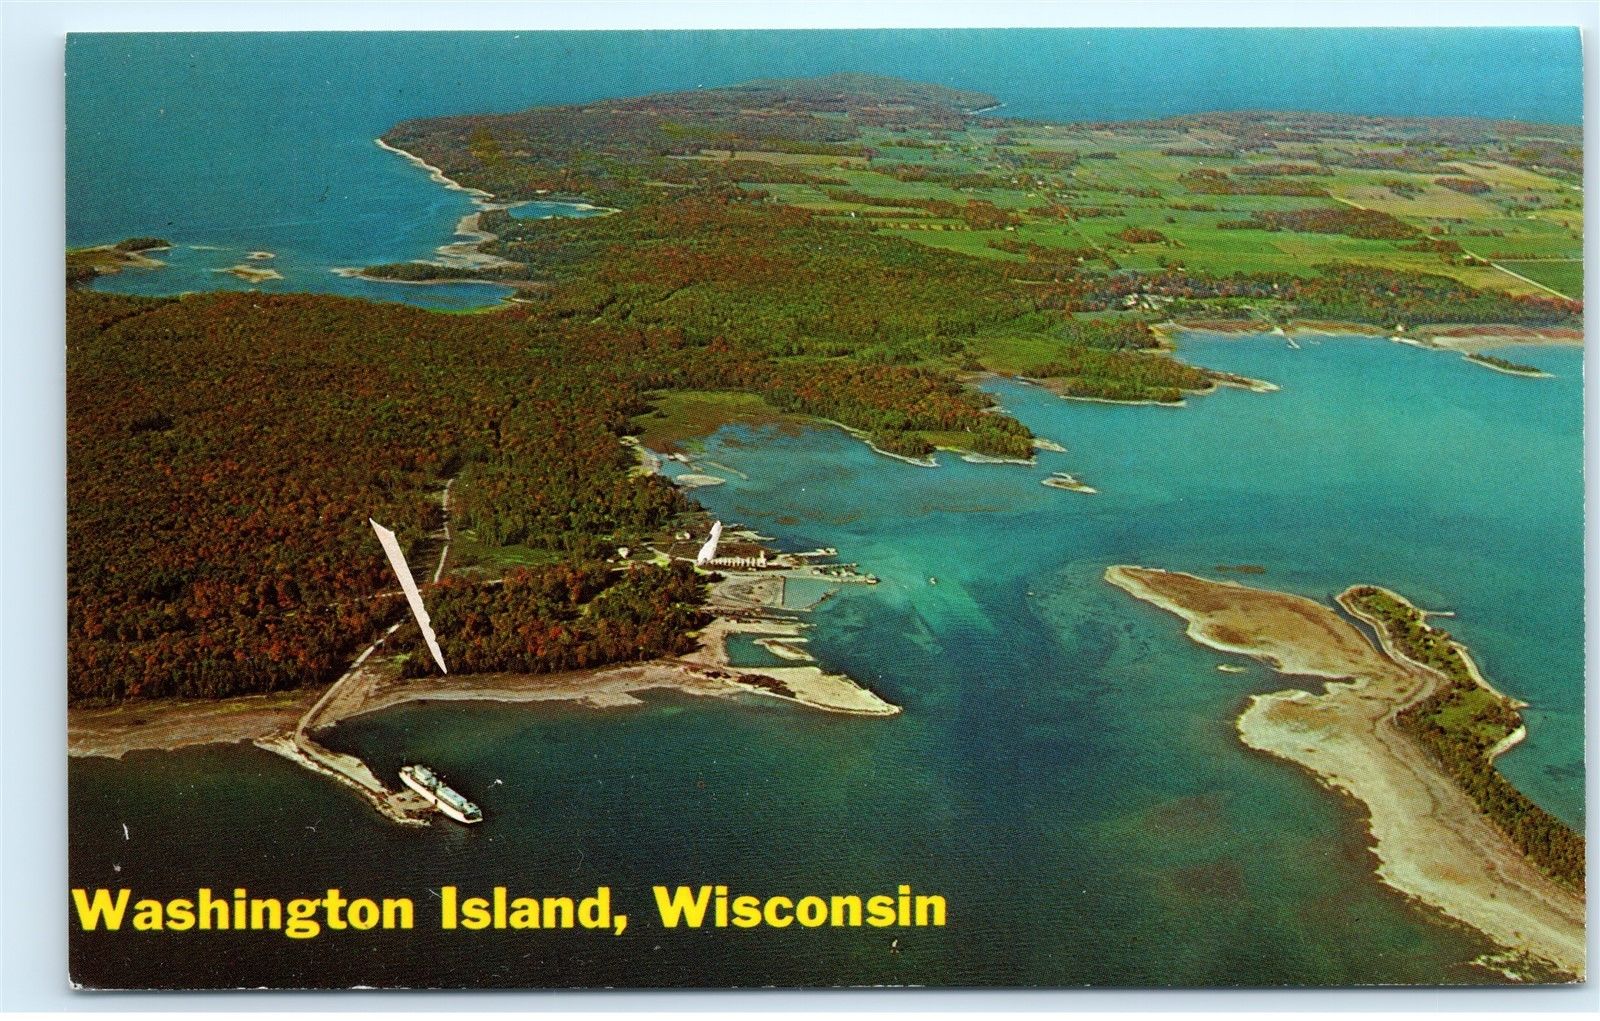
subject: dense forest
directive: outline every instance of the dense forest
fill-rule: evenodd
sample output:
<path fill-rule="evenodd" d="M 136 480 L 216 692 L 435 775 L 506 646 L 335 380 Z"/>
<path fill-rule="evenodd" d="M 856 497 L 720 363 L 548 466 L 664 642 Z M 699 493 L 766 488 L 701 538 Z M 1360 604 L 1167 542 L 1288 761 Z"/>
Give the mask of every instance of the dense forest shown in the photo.
<path fill-rule="evenodd" d="M 1053 389 L 1072 397 L 1128 401 L 1148 400 L 1160 403 L 1175 403 L 1182 399 L 1184 392 L 1209 388 L 1212 377 L 1204 371 L 1173 360 L 1091 348 L 1065 348 L 1060 355 L 1029 370 L 1027 375 L 1051 380 Z"/>
<path fill-rule="evenodd" d="M 696 642 L 688 634 L 710 622 L 711 616 L 703 610 L 705 580 L 681 560 L 668 568 L 631 563 L 625 571 L 613 571 L 603 564 L 508 570 L 501 585 L 485 585 L 460 578 L 447 578 L 428 590 L 429 612 L 447 661 L 457 673 L 500 672 L 542 673 L 581 669 L 616 662 L 646 660 L 690 651 Z M 405 656 L 403 669 L 406 676 L 420 676 L 434 672 L 415 625 L 409 622 L 395 637 Z"/>
<path fill-rule="evenodd" d="M 556 549 L 581 565 L 609 546 L 659 529 L 688 504 L 660 477 L 638 475 L 618 437 L 644 403 L 641 386 L 659 382 L 648 367 L 677 341 L 647 330 L 553 330 L 528 313 L 466 318 L 334 297 L 227 294 L 151 300 L 73 291 L 68 298 L 68 562 L 69 694 L 74 701 L 170 696 L 211 697 L 292 687 L 332 679 L 381 626 L 405 613 L 366 518 L 393 526 L 413 555 L 441 523 L 440 489 L 455 476 L 452 510 L 457 526 L 508 541 Z"/>
<path fill-rule="evenodd" d="M 1374 587 L 1352 589 L 1350 597 L 1361 611 L 1379 621 L 1400 653 L 1439 672 L 1448 683 L 1434 694 L 1402 711 L 1397 718 L 1401 727 L 1418 740 L 1434 759 L 1459 782 L 1482 811 L 1536 863 L 1552 876 L 1582 891 L 1585 873 L 1585 841 L 1583 835 L 1545 811 L 1504 778 L 1495 767 L 1490 751 L 1523 723 L 1512 703 L 1477 684 L 1449 633 L 1429 626 L 1421 614 Z"/>
<path fill-rule="evenodd" d="M 993 96 L 871 76 L 842 74 L 820 78 L 760 81 L 738 86 L 534 109 L 507 115 L 470 115 L 404 122 L 385 132 L 384 141 L 438 167 L 448 176 L 507 199 L 529 199 L 551 194 L 581 194 L 606 205 L 628 207 L 664 200 L 670 192 L 651 184 L 712 185 L 734 181 L 775 183 L 807 178 L 781 163 L 738 157 L 775 153 L 870 157 L 871 153 L 859 140 L 862 127 L 960 128 L 968 119 L 968 112 L 997 104 Z M 700 158 L 705 150 L 726 152 L 726 160 Z"/>
<path fill-rule="evenodd" d="M 608 322 L 572 313 L 577 297 L 472 318 L 332 297 L 223 294 L 149 300 L 73 290 L 68 297 L 69 693 L 74 701 L 173 696 L 208 697 L 272 690 L 332 679 L 383 625 L 404 614 L 385 564 L 365 522 L 369 515 L 395 528 L 414 554 L 440 524 L 439 490 L 453 476 L 452 517 L 484 543 L 546 549 L 579 567 L 660 530 L 689 505 L 663 478 L 637 475 L 621 437 L 654 390 L 739 389 L 762 394 L 782 409 L 833 419 L 868 432 L 885 450 L 925 451 L 919 430 L 966 433 L 973 449 L 1018 457 L 1032 453 L 1028 431 L 942 371 L 809 349 L 804 357 L 773 358 L 774 338 L 738 331 L 688 330 L 660 315 Z M 876 336 L 857 307 L 814 311 L 827 342 Z M 682 627 L 649 639 L 652 647 L 674 647 Z M 590 649 L 615 645 L 603 634 Z"/>

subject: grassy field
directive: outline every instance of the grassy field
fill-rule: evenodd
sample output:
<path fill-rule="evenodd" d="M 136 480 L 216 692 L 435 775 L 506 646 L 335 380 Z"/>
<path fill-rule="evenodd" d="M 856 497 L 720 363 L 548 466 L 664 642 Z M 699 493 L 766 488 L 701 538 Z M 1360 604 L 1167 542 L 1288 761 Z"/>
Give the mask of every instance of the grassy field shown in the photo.
<path fill-rule="evenodd" d="M 472 530 L 457 530 L 450 547 L 449 569 L 452 574 L 480 574 L 486 577 L 499 577 L 509 568 L 542 566 L 564 562 L 568 555 L 565 551 L 536 549 L 521 545 L 505 546 L 493 546 L 480 543 Z"/>
<path fill-rule="evenodd" d="M 975 338 L 970 345 L 977 360 L 988 371 L 1006 374 L 1025 373 L 1059 355 L 1063 346 L 1060 340 L 1041 334 L 999 334 Z"/>
<path fill-rule="evenodd" d="M 667 453 L 682 452 L 692 447 L 696 441 L 708 436 L 726 424 L 767 425 L 797 420 L 775 408 L 758 396 L 746 393 L 721 391 L 678 391 L 662 395 L 654 400 L 652 410 L 633 420 L 643 430 L 638 437 L 641 444 L 652 450 Z"/>
<path fill-rule="evenodd" d="M 739 150 L 732 153 L 725 149 L 703 149 L 698 156 L 679 158 L 727 161 L 731 158 L 775 164 L 814 167 L 858 165 L 866 162 L 864 157 L 847 155 L 771 152 L 756 150 Z"/>
<path fill-rule="evenodd" d="M 1543 260 L 1507 261 L 1497 263 L 1512 271 L 1525 276 L 1576 300 L 1581 300 L 1583 293 L 1583 266 L 1581 260 Z"/>
<path fill-rule="evenodd" d="M 1500 700 L 1493 694 L 1481 688 L 1471 688 L 1465 690 L 1454 700 L 1444 706 L 1432 717 L 1436 723 L 1448 731 L 1465 733 L 1478 740 L 1491 745 L 1503 739 L 1510 732 L 1503 726 L 1481 718 Z"/>
<path fill-rule="evenodd" d="M 1019 217 L 1006 229 L 973 229 L 959 219 L 935 217 L 922 210 L 837 200 L 821 186 L 756 184 L 779 200 L 830 215 L 871 217 L 883 233 L 984 259 L 1026 261 L 1026 255 L 992 248 L 993 242 L 1104 252 L 1106 267 L 1152 272 L 1170 266 L 1213 274 L 1280 272 L 1311 276 L 1322 263 L 1343 262 L 1448 275 L 1472 286 L 1522 294 L 1547 294 L 1540 287 L 1488 266 L 1468 265 L 1462 256 L 1405 249 L 1406 240 L 1377 240 L 1307 232 L 1218 229 L 1218 223 L 1246 218 L 1253 212 L 1354 206 L 1389 214 L 1416 228 L 1419 236 L 1450 239 L 1470 253 L 1572 297 L 1581 291 L 1582 190 L 1554 176 L 1489 158 L 1452 158 L 1421 166 L 1405 145 L 1395 139 L 1296 139 L 1242 154 L 1224 148 L 1234 140 L 1201 124 L 1184 129 L 1133 124 L 1124 129 L 1071 125 L 1020 124 L 1013 128 L 988 125 L 942 134 L 873 132 L 866 141 L 877 151 L 872 162 L 835 160 L 829 171 L 870 200 L 986 201 Z M 1229 173 L 1234 182 L 1276 181 L 1323 188 L 1327 196 L 1201 194 L 1183 178 L 1199 168 Z M 908 163 L 942 175 L 984 174 L 1001 187 L 963 188 L 943 181 L 902 181 L 880 171 Z M 1115 236 L 1129 226 L 1162 232 L 1165 242 L 1133 245 Z M 1252 164 L 1270 170 L 1286 164 L 1314 168 L 1311 174 L 1247 174 Z M 1466 194 L 1438 182 L 1468 177 L 1488 187 L 1477 194 Z M 1064 219 L 1035 212 L 1053 204 L 1096 212 Z M 1400 161 L 1397 169 L 1347 166 L 1375 154 Z M 1077 155 L 1064 166 L 1035 162 L 1034 153 Z"/>

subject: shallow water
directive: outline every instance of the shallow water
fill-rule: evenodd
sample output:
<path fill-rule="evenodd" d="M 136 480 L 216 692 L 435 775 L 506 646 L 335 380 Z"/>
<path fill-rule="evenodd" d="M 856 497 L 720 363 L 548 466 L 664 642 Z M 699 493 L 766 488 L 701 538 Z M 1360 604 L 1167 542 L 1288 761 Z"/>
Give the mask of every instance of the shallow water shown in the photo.
<path fill-rule="evenodd" d="M 1324 984 L 1488 981 L 1465 963 L 1489 947 L 1379 886 L 1357 812 L 1297 768 L 1244 749 L 1232 728 L 1247 695 L 1292 684 L 1252 663 L 1235 675 L 1214 668 L 1238 660 L 1190 644 L 1176 620 L 1109 587 L 1099 578 L 1107 563 L 1134 562 L 1211 573 L 1219 563 L 1265 567 L 1245 581 L 1322 598 L 1355 581 L 1379 582 L 1458 616 L 1451 624 L 1500 686 L 1529 701 L 1530 740 L 1503 761 L 1507 773 L 1551 811 L 1581 822 L 1581 425 L 1578 351 L 1529 349 L 1512 355 L 1558 374 L 1540 381 L 1495 374 L 1449 355 L 1347 337 L 1307 342 L 1188 339 L 1184 357 L 1281 383 L 1276 395 L 1225 390 L 1176 409 L 1072 403 L 1015 382 L 990 386 L 1007 408 L 1069 452 L 1041 453 L 1038 466 L 970 465 L 943 453 L 932 471 L 879 456 L 837 430 L 724 430 L 707 441 L 707 456 L 748 475 L 695 494 L 713 511 L 802 550 L 829 544 L 883 579 L 877 587 L 846 586 L 811 612 L 808 651 L 906 708 L 894 719 L 845 719 L 762 702 L 653 697 L 634 709 L 475 705 L 408 706 L 346 723 L 330 739 L 390 776 L 406 760 L 426 760 L 484 805 L 489 821 L 471 831 L 445 824 L 421 833 L 390 826 L 340 790 L 255 750 L 208 750 L 73 764 L 74 884 L 125 881 L 145 890 L 193 890 L 198 859 L 215 883 L 283 893 L 322 888 L 416 897 L 424 921 L 439 883 L 582 892 L 607 882 L 635 922 L 626 935 L 339 934 L 301 943 L 277 936 L 189 937 L 180 959 L 146 960 L 130 941 L 79 935 L 73 949 L 84 974 L 188 984 L 214 981 L 199 946 L 252 949 L 226 976 L 230 982 L 484 984 Z M 903 883 L 950 898 L 947 929 L 664 932 L 653 921 L 651 885 L 706 882 L 762 894 L 873 892 Z M 1039 479 L 1070 470 L 1102 490 L 1094 496 L 1047 489 Z M 113 820 L 131 820 L 136 840 L 125 843 Z"/>
<path fill-rule="evenodd" d="M 521 219 L 546 219 L 558 217 L 589 217 L 607 214 L 608 210 L 583 203 L 552 201 L 531 201 L 513 205 L 508 208 L 509 215 Z"/>

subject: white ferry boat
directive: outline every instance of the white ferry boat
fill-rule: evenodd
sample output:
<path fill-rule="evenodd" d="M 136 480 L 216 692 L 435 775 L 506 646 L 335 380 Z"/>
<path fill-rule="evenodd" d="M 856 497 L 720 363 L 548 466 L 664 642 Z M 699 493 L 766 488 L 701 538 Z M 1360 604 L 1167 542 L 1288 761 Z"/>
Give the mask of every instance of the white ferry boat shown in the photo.
<path fill-rule="evenodd" d="M 482 813 L 478 806 L 447 785 L 440 776 L 426 766 L 418 764 L 404 766 L 399 770 L 402 781 L 447 816 L 463 824 L 474 824 L 482 821 Z"/>

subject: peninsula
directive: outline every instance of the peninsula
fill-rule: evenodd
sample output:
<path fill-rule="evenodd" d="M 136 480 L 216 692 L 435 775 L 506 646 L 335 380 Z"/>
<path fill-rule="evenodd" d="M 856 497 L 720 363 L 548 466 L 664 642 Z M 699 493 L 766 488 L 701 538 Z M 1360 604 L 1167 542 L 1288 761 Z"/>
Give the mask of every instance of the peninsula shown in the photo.
<path fill-rule="evenodd" d="M 161 269 L 165 264 L 151 255 L 168 250 L 173 246 L 164 239 L 152 237 L 135 237 L 113 244 L 71 249 L 66 254 L 66 282 L 69 287 L 81 287 L 89 285 L 97 277 L 117 274 L 126 269 Z"/>
<path fill-rule="evenodd" d="M 1187 621 L 1187 636 L 1207 647 L 1257 658 L 1282 674 L 1323 679 L 1322 692 L 1296 689 L 1252 697 L 1237 726 L 1244 744 L 1307 768 L 1324 784 L 1353 797 L 1366 809 L 1380 878 L 1391 887 L 1481 932 L 1517 956 L 1509 970 L 1518 975 L 1585 975 L 1583 837 L 1532 804 L 1499 775 L 1492 762 L 1523 733 L 1517 704 L 1489 686 L 1463 647 L 1427 624 L 1423 613 L 1393 592 L 1370 586 L 1350 587 L 1336 599 L 1339 606 L 1375 632 L 1377 645 L 1330 607 L 1306 598 L 1173 572 L 1115 565 L 1105 572 L 1106 581 Z"/>

